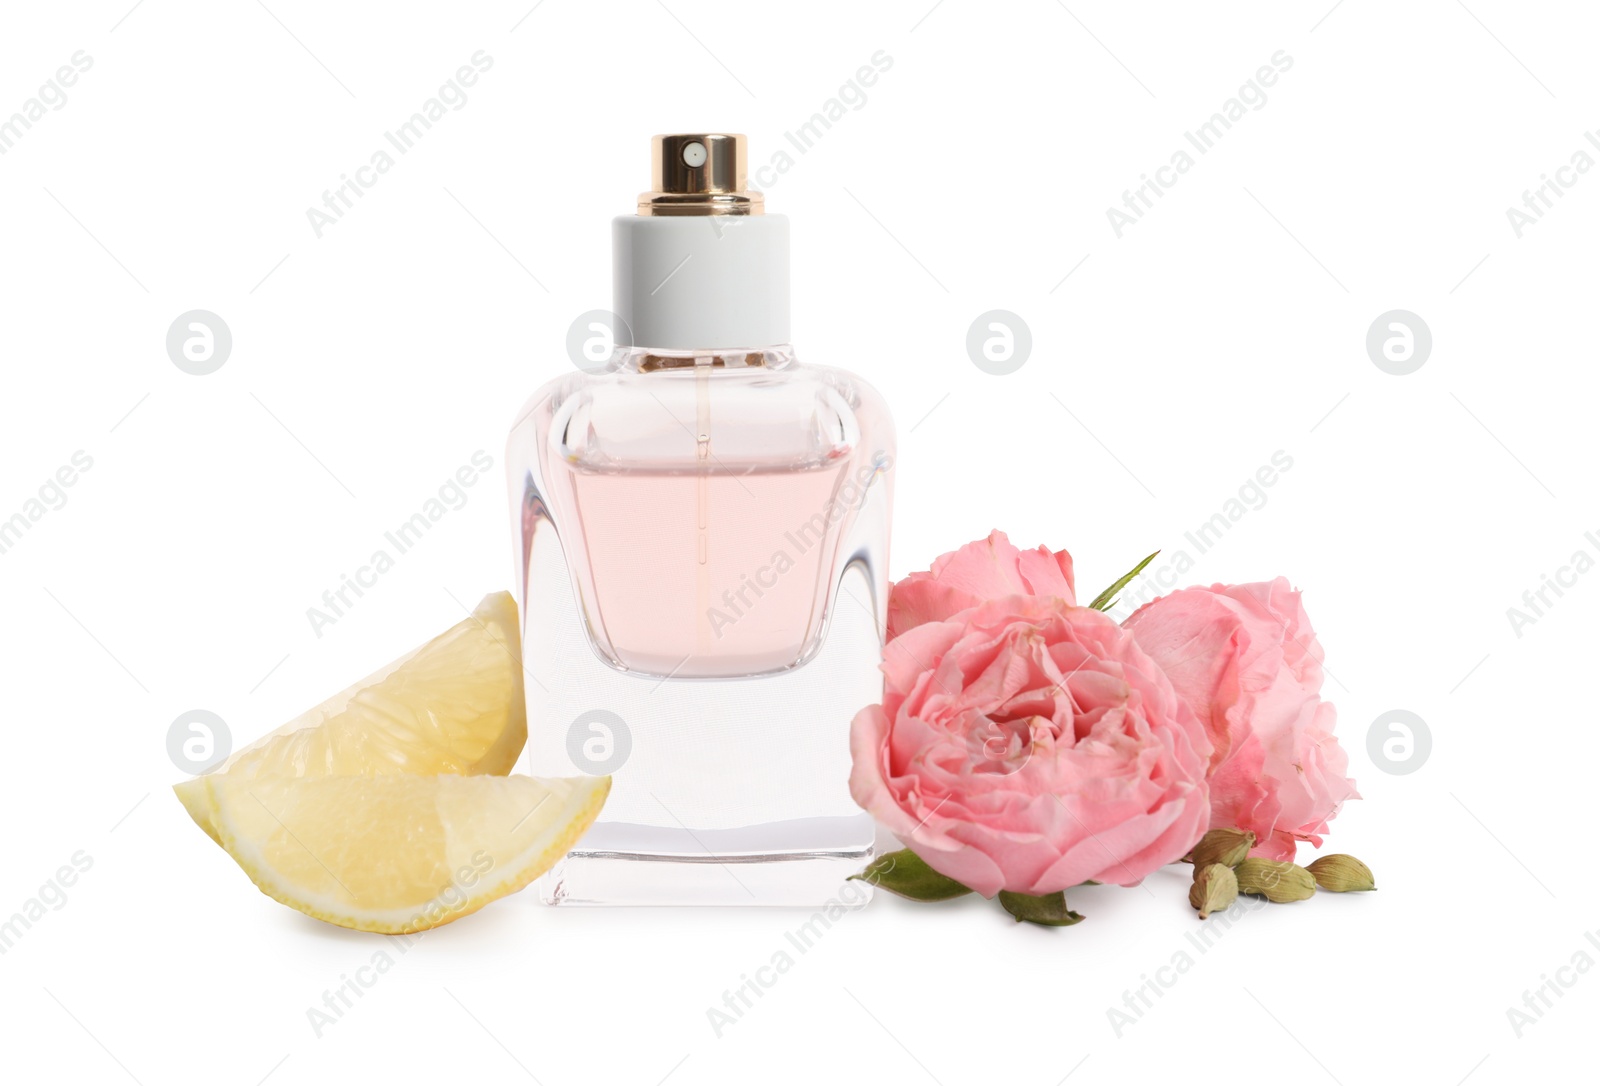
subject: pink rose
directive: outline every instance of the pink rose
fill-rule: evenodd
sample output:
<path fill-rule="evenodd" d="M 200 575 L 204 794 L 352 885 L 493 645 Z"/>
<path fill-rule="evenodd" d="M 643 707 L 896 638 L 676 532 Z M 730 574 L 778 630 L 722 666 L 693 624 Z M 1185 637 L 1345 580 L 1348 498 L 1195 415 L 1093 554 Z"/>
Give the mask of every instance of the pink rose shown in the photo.
<path fill-rule="evenodd" d="M 1187 588 L 1160 598 L 1137 610 L 1125 623 L 1204 724 L 1212 747 L 1210 774 L 1213 827 L 1233 827 L 1254 831 L 1259 841 L 1253 855 L 1293 861 L 1298 840 L 1321 846 L 1321 836 L 1345 799 L 1358 798 L 1353 781 L 1346 778 L 1347 758 L 1334 736 L 1335 708 L 1320 698 L 1323 655 L 1298 593 L 1281 577 L 1269 583 Z"/>
<path fill-rule="evenodd" d="M 1058 597 L 1071 606 L 1075 602 L 1072 558 L 1067 551 L 1051 552 L 1044 546 L 1021 552 L 1001 531 L 992 531 L 987 539 L 968 544 L 935 560 L 930 571 L 916 572 L 894 585 L 888 609 L 887 626 L 890 639 L 926 622 L 941 621 L 988 600 L 1014 595 Z"/>
<path fill-rule="evenodd" d="M 947 619 L 921 622 L 885 647 L 885 700 L 859 712 L 852 723 L 852 796 L 936 870 L 990 898 L 1001 890 L 1047 895 L 1089 880 L 1130 885 L 1189 850 L 1208 827 L 1210 808 L 1205 772 L 1210 749 L 1203 727 L 1131 635 L 1103 614 L 1051 597 L 1012 596 L 982 604 Z M 1038 564 L 996 534 L 937 563 L 930 579 L 960 593 L 978 591 L 982 583 L 951 584 L 953 571 L 988 551 L 994 554 L 995 578 L 1034 576 L 1031 566 L 1058 559 L 1041 550 Z M 1050 581 L 1070 594 L 1069 565 L 1062 554 Z"/>

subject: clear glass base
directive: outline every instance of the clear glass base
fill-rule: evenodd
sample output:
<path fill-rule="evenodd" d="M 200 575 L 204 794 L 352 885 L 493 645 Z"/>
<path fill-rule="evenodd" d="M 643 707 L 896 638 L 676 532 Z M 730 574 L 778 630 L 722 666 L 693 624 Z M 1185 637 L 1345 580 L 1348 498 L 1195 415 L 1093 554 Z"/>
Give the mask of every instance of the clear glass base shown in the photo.
<path fill-rule="evenodd" d="M 524 646 L 530 726 L 526 771 L 545 777 L 610 771 L 614 787 L 600 818 L 564 861 L 539 881 L 540 898 L 548 904 L 727 905 L 821 906 L 839 899 L 842 883 L 871 861 L 875 831 L 872 819 L 849 796 L 848 724 L 856 711 L 879 697 L 877 619 L 863 566 L 850 566 L 839 584 L 839 604 L 818 655 L 800 667 L 772 676 L 716 680 L 671 680 L 619 672 L 600 659 L 584 634 L 561 554 L 547 523 L 545 541 L 531 548 L 529 601 Z"/>
<path fill-rule="evenodd" d="M 688 832 L 617 823 L 598 824 L 570 854 L 537 884 L 542 902 L 555 905 L 720 905 L 731 904 L 812 907 L 843 899 L 856 906 L 870 899 L 871 887 L 863 883 L 844 892 L 845 882 L 868 864 L 873 855 L 871 817 L 859 815 L 725 831 Z M 770 851 L 748 851 L 750 846 L 764 846 Z"/>

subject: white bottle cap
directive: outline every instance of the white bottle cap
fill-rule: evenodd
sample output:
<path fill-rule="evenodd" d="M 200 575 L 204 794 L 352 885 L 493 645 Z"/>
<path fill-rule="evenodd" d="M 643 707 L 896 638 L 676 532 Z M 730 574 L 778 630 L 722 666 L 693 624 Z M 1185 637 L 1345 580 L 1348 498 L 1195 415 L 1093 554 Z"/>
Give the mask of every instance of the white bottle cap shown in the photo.
<path fill-rule="evenodd" d="M 614 310 L 625 324 L 633 346 L 673 351 L 756 349 L 789 343 L 789 235 L 786 217 L 764 214 L 762 195 L 745 189 L 745 140 L 742 135 L 703 133 L 654 137 L 653 190 L 640 196 L 637 215 L 614 219 Z"/>

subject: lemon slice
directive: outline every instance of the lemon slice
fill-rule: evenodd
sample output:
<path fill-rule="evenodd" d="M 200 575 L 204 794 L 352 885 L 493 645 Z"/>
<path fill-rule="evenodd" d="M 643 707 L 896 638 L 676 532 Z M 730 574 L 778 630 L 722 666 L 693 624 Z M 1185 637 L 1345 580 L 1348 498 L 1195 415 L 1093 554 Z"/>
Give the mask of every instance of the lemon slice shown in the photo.
<path fill-rule="evenodd" d="M 416 932 L 448 923 L 523 887 L 558 861 L 593 822 L 610 790 L 611 777 L 550 778 L 440 775 L 249 779 L 230 773 L 204 777 L 222 845 L 265 894 L 312 917 L 347 928 L 390 934 Z"/>
<path fill-rule="evenodd" d="M 372 675 L 289 722 L 234 755 L 207 776 L 226 775 L 251 780 L 279 777 L 359 776 L 385 774 L 507 774 L 513 768 L 527 738 L 517 606 L 508 592 L 487 595 L 468 618 Z M 195 822 L 214 839 L 218 838 L 203 776 L 178 784 L 174 790 Z"/>

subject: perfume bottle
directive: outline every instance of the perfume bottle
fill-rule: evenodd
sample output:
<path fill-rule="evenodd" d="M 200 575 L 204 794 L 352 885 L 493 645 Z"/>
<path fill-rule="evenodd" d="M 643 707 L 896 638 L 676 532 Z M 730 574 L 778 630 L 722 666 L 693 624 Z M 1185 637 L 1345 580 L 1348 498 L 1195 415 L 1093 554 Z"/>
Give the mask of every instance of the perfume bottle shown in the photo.
<path fill-rule="evenodd" d="M 744 136 L 706 133 L 655 137 L 652 190 L 614 224 L 614 349 L 604 361 L 549 382 L 529 399 L 510 434 L 507 457 L 527 678 L 530 773 L 612 773 L 614 786 L 601 817 L 573 851 L 540 881 L 540 898 L 549 904 L 845 904 L 865 902 L 863 883 L 843 884 L 871 858 L 874 824 L 848 795 L 850 719 L 880 697 L 894 440 L 890 417 L 879 395 L 854 374 L 799 363 L 790 341 L 788 221 L 765 213 L 762 194 L 747 190 Z"/>

